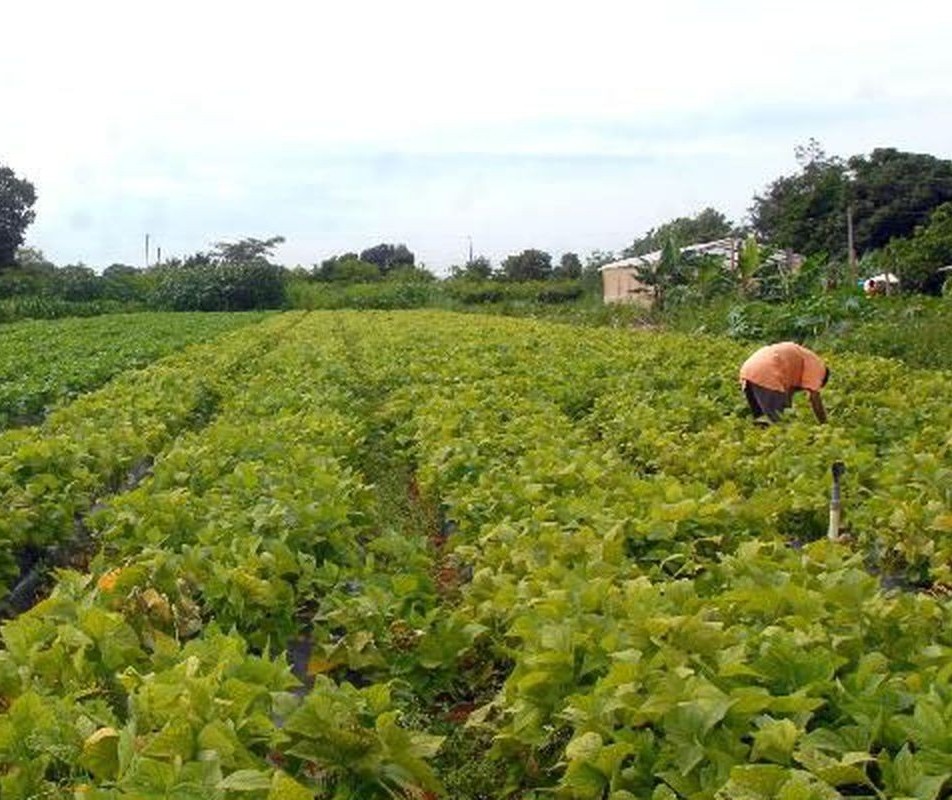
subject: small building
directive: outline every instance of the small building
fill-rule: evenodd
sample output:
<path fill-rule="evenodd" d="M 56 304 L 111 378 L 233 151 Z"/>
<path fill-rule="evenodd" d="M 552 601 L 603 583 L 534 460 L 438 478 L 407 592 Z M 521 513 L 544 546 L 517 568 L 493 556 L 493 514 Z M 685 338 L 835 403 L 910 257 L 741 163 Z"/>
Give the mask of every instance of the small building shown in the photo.
<path fill-rule="evenodd" d="M 646 306 L 651 305 L 654 299 L 654 290 L 638 279 L 638 269 L 656 265 L 660 261 L 662 252 L 658 250 L 643 255 L 629 257 L 603 265 L 600 269 L 603 283 L 603 299 L 605 303 L 635 303 Z M 681 254 L 696 256 L 712 256 L 722 258 L 727 269 L 733 272 L 737 267 L 738 259 L 745 240 L 733 236 L 707 242 L 689 245 L 680 249 Z M 789 252 L 774 252 L 765 256 L 764 263 L 772 262 L 792 271 L 796 270 L 802 262 L 802 258 Z"/>
<path fill-rule="evenodd" d="M 629 302 L 647 306 L 652 304 L 654 297 L 653 289 L 638 279 L 638 269 L 656 265 L 660 261 L 662 252 L 658 250 L 643 255 L 630 257 L 606 264 L 601 267 L 603 286 L 603 299 L 605 303 Z M 687 246 L 680 249 L 681 254 L 700 255 L 710 255 L 723 257 L 732 271 L 736 266 L 736 258 L 743 240 L 727 238 Z"/>
<path fill-rule="evenodd" d="M 600 268 L 603 286 L 603 299 L 605 303 L 634 303 L 645 306 L 650 306 L 653 301 L 653 289 L 638 279 L 637 274 L 637 267 L 647 264 L 640 255 L 605 264 Z"/>

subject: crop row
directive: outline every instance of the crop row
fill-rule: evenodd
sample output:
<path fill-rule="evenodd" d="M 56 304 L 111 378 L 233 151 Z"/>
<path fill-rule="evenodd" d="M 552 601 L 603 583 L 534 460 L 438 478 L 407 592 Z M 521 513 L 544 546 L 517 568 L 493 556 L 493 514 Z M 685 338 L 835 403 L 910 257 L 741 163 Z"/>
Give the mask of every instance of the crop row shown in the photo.
<path fill-rule="evenodd" d="M 127 373 L 116 378 L 104 392 L 85 395 L 51 413 L 39 428 L 25 428 L 0 432 L 0 499 L 6 511 L 0 519 L 0 586 L 7 592 L 20 572 L 47 549 L 76 538 L 83 517 L 98 501 L 137 477 L 183 430 L 204 425 L 215 414 L 222 400 L 240 389 L 243 376 L 252 369 L 257 355 L 268 349 L 295 318 L 289 316 L 230 334 L 212 344 L 199 345 L 170 357 L 146 371 Z"/>
<path fill-rule="evenodd" d="M 901 373 L 890 361 L 834 359 L 829 426 L 818 428 L 799 409 L 779 426 L 760 431 L 746 419 L 735 375 L 744 351 L 720 340 L 606 331 L 477 316 L 336 313 L 272 323 L 270 343 L 215 380 L 214 413 L 164 438 L 150 476 L 85 519 L 103 545 L 88 574 L 63 573 L 51 598 L 4 627 L 0 671 L 0 795 L 98 798 L 412 796 L 445 790 L 453 797 L 673 798 L 939 797 L 952 773 L 950 603 L 937 593 L 885 590 L 878 571 L 910 571 L 943 581 L 951 556 L 940 535 L 949 514 L 949 418 L 939 401 L 951 379 L 940 373 Z M 848 540 L 828 543 L 822 533 L 830 463 L 846 460 Z M 62 501 L 91 507 L 83 482 L 58 487 Z M 151 394 L 124 397 L 113 383 L 97 402 L 125 399 L 128 414 Z M 80 447 L 82 410 L 59 431 Z M 444 740 L 409 731 L 410 722 L 449 737 Z M 37 448 L 53 428 L 22 435 Z"/>
<path fill-rule="evenodd" d="M 224 333 L 262 319 L 262 314 L 189 314 L 141 313 L 50 321 L 28 321 L 3 326 L 0 348 L 0 429 L 39 421 L 51 406 L 98 387 L 114 376 L 126 370 L 140 368 L 187 345 L 211 340 Z"/>
<path fill-rule="evenodd" d="M 801 419 L 761 432 L 739 417 L 729 349 L 715 341 L 686 359 L 687 341 L 671 337 L 639 337 L 637 350 L 619 355 L 616 342 L 586 343 L 583 352 L 571 331 L 546 326 L 478 321 L 433 346 L 435 319 L 380 331 L 379 368 L 386 375 L 398 363 L 413 374 L 388 402 L 416 456 L 421 487 L 439 497 L 455 526 L 451 547 L 474 573 L 451 617 L 489 632 L 497 658 L 514 665 L 496 699 L 478 717 L 494 733 L 494 755 L 510 766 L 512 792 L 534 786 L 562 797 L 830 797 L 841 791 L 865 796 L 936 796 L 949 776 L 952 750 L 943 734 L 950 717 L 949 604 L 929 595 L 882 591 L 859 534 L 854 547 L 802 540 L 816 537 L 810 507 L 823 506 L 828 460 L 852 446 L 853 462 L 875 475 L 875 455 L 861 465 L 863 446 L 878 446 L 887 465 L 905 457 L 947 466 L 947 430 L 939 405 L 897 408 L 895 424 L 887 432 L 845 425 L 896 395 L 892 387 L 851 395 L 891 365 L 873 360 L 844 371 L 842 395 L 831 392 L 831 407 L 842 409 L 841 423 L 819 430 Z M 618 375 L 654 377 L 627 395 L 638 405 L 646 393 L 666 431 L 680 417 L 680 432 L 720 428 L 701 450 L 683 435 L 646 465 L 621 449 L 639 428 L 612 434 L 599 414 L 623 394 Z M 950 509 L 941 473 L 892 489 L 910 508 L 927 495 L 919 519 L 932 526 Z M 930 397 L 949 378 L 925 374 L 902 377 L 905 397 Z M 730 452 L 709 445 L 722 436 L 725 448 L 759 434 L 753 453 L 731 470 Z M 856 517 L 879 525 L 875 500 L 866 497 Z M 949 555 L 934 544 L 932 565 L 941 574 Z M 919 530 L 920 541 L 936 542 L 927 527 Z"/>
<path fill-rule="evenodd" d="M 360 401 L 341 380 L 342 342 L 305 322 L 282 331 L 280 343 L 247 365 L 240 389 L 221 399 L 215 418 L 199 430 L 183 431 L 155 463 L 152 474 L 135 489 L 116 496 L 88 519 L 103 545 L 88 574 L 64 573 L 51 597 L 3 628 L 5 651 L 0 658 L 0 692 L 10 709 L 0 724 L 1 791 L 4 797 L 71 796 L 86 798 L 304 798 L 325 791 L 341 796 L 389 796 L 388 792 L 438 786 L 422 757 L 432 754 L 440 740 L 399 727 L 390 686 L 374 682 L 360 689 L 331 681 L 322 673 L 351 662 L 358 668 L 385 661 L 369 634 L 345 630 L 333 622 L 336 603 L 376 585 L 375 599 L 387 592 L 402 604 L 413 579 L 426 594 L 425 558 L 416 577 L 408 568 L 415 549 L 376 510 L 373 491 L 355 470 L 367 424 Z M 295 679 L 284 653 L 287 642 L 306 637 L 314 652 Z M 314 683 L 313 691 L 301 692 L 299 678 Z"/>

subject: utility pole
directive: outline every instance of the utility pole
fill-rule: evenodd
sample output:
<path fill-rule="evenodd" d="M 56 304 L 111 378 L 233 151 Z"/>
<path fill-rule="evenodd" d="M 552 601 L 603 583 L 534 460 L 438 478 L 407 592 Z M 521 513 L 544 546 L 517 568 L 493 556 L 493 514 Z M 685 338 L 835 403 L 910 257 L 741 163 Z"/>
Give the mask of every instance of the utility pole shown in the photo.
<path fill-rule="evenodd" d="M 157 249 L 157 259 L 156 264 L 160 265 L 162 261 L 162 254 L 161 247 L 160 245 Z"/>
<path fill-rule="evenodd" d="M 853 212 L 853 206 L 851 202 L 847 207 L 847 230 L 849 267 L 850 271 L 851 283 L 855 286 L 857 279 L 857 264 L 854 241 Z"/>
<path fill-rule="evenodd" d="M 472 237 L 468 235 L 469 247 L 469 252 L 468 256 L 467 267 L 473 263 L 473 254 Z"/>
<path fill-rule="evenodd" d="M 149 264 L 149 241 L 150 237 L 147 232 L 145 235 L 145 267 L 148 268 Z"/>

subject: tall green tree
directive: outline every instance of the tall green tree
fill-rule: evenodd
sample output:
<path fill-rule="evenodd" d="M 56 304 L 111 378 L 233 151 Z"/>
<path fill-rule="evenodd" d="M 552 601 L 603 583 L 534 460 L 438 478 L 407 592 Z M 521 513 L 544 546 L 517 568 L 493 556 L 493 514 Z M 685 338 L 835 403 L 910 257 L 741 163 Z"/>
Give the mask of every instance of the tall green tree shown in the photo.
<path fill-rule="evenodd" d="M 476 256 L 469 261 L 463 266 L 458 265 L 451 267 L 450 272 L 451 277 L 478 281 L 489 280 L 492 276 L 493 271 L 490 259 L 484 256 Z"/>
<path fill-rule="evenodd" d="M 56 270 L 53 275 L 52 286 L 55 295 L 66 300 L 75 301 L 88 301 L 97 299 L 103 295 L 104 281 L 96 274 L 94 270 L 82 264 L 68 265 Z"/>
<path fill-rule="evenodd" d="M 806 255 L 824 253 L 831 258 L 841 258 L 847 255 L 847 231 L 846 214 L 848 181 L 845 163 L 839 158 L 827 155 L 815 139 L 811 139 L 807 145 L 796 148 L 796 158 L 800 169 L 796 174 L 779 177 L 768 186 L 764 194 L 756 196 L 749 211 L 753 229 L 759 238 L 778 248 L 788 248 Z"/>
<path fill-rule="evenodd" d="M 572 252 L 567 252 L 562 254 L 560 259 L 559 266 L 555 268 L 554 273 L 555 277 L 566 279 L 579 279 L 582 275 L 583 269 L 581 261 L 576 253 Z"/>
<path fill-rule="evenodd" d="M 884 262 L 898 276 L 902 287 L 907 290 L 939 293 L 946 275 L 941 268 L 952 264 L 952 201 L 934 210 L 927 224 L 918 228 L 913 236 L 907 239 L 895 239 L 883 250 Z"/>
<path fill-rule="evenodd" d="M 323 282 L 357 283 L 377 281 L 382 277 L 379 265 L 361 260 L 357 253 L 349 252 L 323 260 L 319 267 L 315 266 L 311 274 L 314 279 Z"/>
<path fill-rule="evenodd" d="M 868 156 L 853 156 L 848 160 L 849 176 L 849 200 L 853 205 L 855 248 L 861 254 L 882 248 L 892 239 L 911 237 L 917 227 L 927 224 L 932 211 L 944 203 L 952 201 L 952 160 L 939 159 L 931 155 L 903 152 L 890 148 L 878 148 Z"/>
<path fill-rule="evenodd" d="M 552 274 L 551 254 L 543 251 L 532 249 L 527 249 L 518 254 L 509 255 L 501 264 L 502 273 L 505 278 L 513 281 L 544 280 L 550 278 Z"/>
<path fill-rule="evenodd" d="M 808 256 L 822 254 L 831 259 L 845 259 L 848 254 L 848 214 L 852 212 L 855 250 L 859 256 L 882 248 L 892 240 L 911 236 L 917 227 L 925 224 L 934 208 L 952 200 L 952 162 L 929 155 L 904 152 L 891 148 L 874 149 L 869 156 L 857 155 L 845 160 L 827 154 L 816 140 L 795 149 L 800 171 L 775 179 L 763 194 L 756 196 L 749 211 L 753 228 L 760 238 L 776 247 L 787 248 Z"/>
<path fill-rule="evenodd" d="M 12 169 L 0 164 L 0 268 L 11 266 L 16 263 L 17 248 L 23 244 L 25 229 L 36 219 L 33 209 L 36 199 L 35 187 L 29 181 L 17 177 Z"/>
<path fill-rule="evenodd" d="M 411 267 L 415 265 L 415 257 L 405 244 L 392 244 L 382 243 L 360 252 L 360 260 L 377 266 L 384 276 L 392 269 L 405 266 Z"/>
<path fill-rule="evenodd" d="M 223 241 L 215 243 L 211 255 L 212 259 L 227 264 L 243 264 L 255 262 L 270 262 L 274 249 L 285 241 L 284 236 L 276 236 L 263 240 L 251 237 L 245 237 L 233 243 Z"/>

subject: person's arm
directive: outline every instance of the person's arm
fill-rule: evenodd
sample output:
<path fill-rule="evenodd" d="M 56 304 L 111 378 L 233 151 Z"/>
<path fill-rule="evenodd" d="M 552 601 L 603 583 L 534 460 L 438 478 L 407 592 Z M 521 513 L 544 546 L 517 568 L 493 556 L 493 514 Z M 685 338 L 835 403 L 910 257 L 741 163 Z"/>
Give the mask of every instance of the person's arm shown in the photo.
<path fill-rule="evenodd" d="M 825 424 L 827 421 L 827 417 L 825 409 L 822 402 L 821 396 L 819 391 L 810 391 L 809 393 L 810 403 L 817 420 L 821 424 Z"/>

